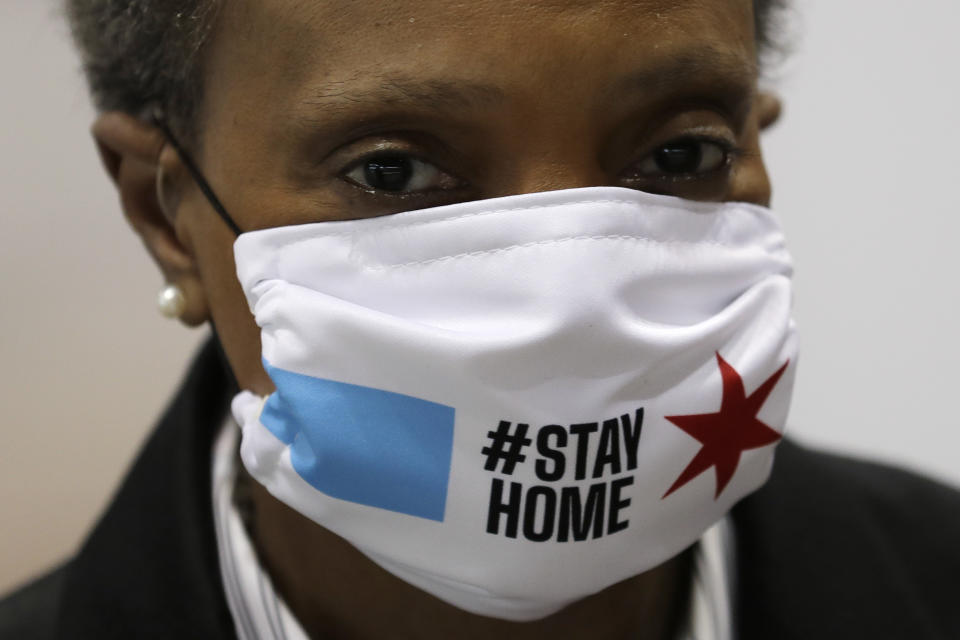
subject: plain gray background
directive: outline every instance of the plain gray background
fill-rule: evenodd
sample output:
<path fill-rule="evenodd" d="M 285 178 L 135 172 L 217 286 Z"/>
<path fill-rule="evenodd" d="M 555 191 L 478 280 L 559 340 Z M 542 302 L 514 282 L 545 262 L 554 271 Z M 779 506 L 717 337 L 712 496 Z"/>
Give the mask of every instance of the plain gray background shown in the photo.
<path fill-rule="evenodd" d="M 801 441 L 906 465 L 960 486 L 960 426 L 956 417 L 960 394 L 957 275 L 960 270 L 960 209 L 957 204 L 960 148 L 960 44 L 955 32 L 960 6 L 952 0 L 796 0 L 789 27 L 797 50 L 769 83 L 782 93 L 786 107 L 781 124 L 764 139 L 775 188 L 774 207 L 781 212 L 798 266 L 796 300 L 803 347 L 789 433 Z M 63 25 L 52 0 L 3 0 L 0 4 L 0 232 L 0 371 L 0 593 L 72 551 L 111 495 L 139 444 L 174 388 L 191 352 L 206 332 L 191 332 L 159 317 L 153 303 L 162 282 L 122 218 L 115 195 L 101 170 L 87 130 L 93 117 Z"/>

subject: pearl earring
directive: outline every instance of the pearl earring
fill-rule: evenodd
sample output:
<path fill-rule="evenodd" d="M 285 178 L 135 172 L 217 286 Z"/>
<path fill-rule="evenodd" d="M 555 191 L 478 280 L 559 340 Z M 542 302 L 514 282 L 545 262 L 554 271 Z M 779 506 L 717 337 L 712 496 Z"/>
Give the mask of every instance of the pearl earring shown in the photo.
<path fill-rule="evenodd" d="M 158 308 L 161 314 L 166 317 L 171 319 L 180 317 L 184 313 L 186 306 L 186 299 L 183 291 L 179 286 L 172 284 L 168 284 L 160 291 L 157 301 Z"/>

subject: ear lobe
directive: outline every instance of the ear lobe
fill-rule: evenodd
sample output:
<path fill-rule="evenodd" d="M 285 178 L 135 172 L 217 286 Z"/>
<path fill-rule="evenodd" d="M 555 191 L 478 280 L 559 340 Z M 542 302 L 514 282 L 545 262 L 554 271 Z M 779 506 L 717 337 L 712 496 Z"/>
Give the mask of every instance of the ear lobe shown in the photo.
<path fill-rule="evenodd" d="M 757 108 L 759 129 L 762 131 L 767 129 L 776 123 L 780 118 L 782 111 L 782 103 L 778 96 L 769 92 L 762 92 L 757 95 L 755 108 Z"/>
<path fill-rule="evenodd" d="M 179 240 L 174 225 L 176 210 L 180 202 L 174 177 L 179 160 L 171 148 L 169 154 L 162 132 L 128 114 L 119 112 L 108 112 L 98 116 L 92 130 L 105 169 L 117 188 L 125 217 L 132 228 L 140 237 L 151 256 L 160 269 L 166 282 L 178 285 L 185 294 L 187 304 L 180 320 L 192 327 L 208 320 L 208 309 L 195 258 L 190 250 Z"/>

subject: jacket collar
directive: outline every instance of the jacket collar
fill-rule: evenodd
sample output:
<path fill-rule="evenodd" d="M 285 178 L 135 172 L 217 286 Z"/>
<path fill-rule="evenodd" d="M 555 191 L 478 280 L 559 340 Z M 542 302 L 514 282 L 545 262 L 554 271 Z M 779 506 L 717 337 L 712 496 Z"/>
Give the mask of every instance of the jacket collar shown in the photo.
<path fill-rule="evenodd" d="M 918 590 L 917 568 L 905 559 L 918 534 L 907 513 L 911 507 L 897 495 L 914 485 L 918 496 L 928 492 L 930 483 L 915 476 L 842 457 L 809 451 L 787 440 L 779 446 L 771 477 L 765 486 L 739 504 L 733 510 L 737 550 L 737 600 L 734 617 L 740 640 L 814 638 L 821 640 L 863 638 L 940 638 L 936 610 Z"/>

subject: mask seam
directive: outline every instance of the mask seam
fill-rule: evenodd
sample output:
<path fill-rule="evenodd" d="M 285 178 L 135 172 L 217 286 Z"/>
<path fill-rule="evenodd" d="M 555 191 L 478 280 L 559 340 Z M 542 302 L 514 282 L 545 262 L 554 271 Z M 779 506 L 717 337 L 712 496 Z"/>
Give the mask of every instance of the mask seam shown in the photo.
<path fill-rule="evenodd" d="M 642 244 L 661 246 L 710 247 L 728 249 L 758 249 L 765 255 L 775 257 L 781 251 L 772 251 L 757 244 L 728 244 L 717 242 L 672 240 L 668 241 L 655 240 L 643 237 L 624 235 L 600 235 L 598 236 L 575 236 L 564 238 L 537 241 L 492 249 L 474 251 L 427 259 L 379 266 L 366 265 L 362 266 L 365 271 L 384 271 L 389 269 L 411 267 L 488 255 L 494 255 L 519 250 L 552 245 L 558 245 L 567 243 L 599 241 L 630 241 Z"/>
<path fill-rule="evenodd" d="M 525 211 L 534 211 L 579 205 L 636 205 L 636 202 L 628 200 L 611 200 L 588 200 L 541 205 L 505 208 L 467 213 L 452 217 L 427 220 L 402 221 L 385 224 L 369 231 L 371 233 L 387 232 L 402 229 L 408 229 L 425 226 L 507 213 Z M 279 243 L 271 246 L 276 249 L 283 248 L 313 239 L 352 236 L 357 234 L 356 230 L 336 232 L 327 232 L 308 238 Z M 691 212 L 697 215 L 708 215 L 709 212 L 692 211 L 689 207 L 671 203 L 662 203 L 654 206 L 661 208 Z M 740 203 L 744 209 L 749 209 L 753 213 L 761 212 L 769 216 L 766 209 L 745 203 Z M 272 230 L 268 228 L 247 233 L 253 233 Z M 379 218 L 371 218 L 365 221 L 372 221 L 388 217 L 384 216 Z M 312 224 L 322 225 L 329 224 L 329 222 L 320 222 Z M 730 203 L 721 203 L 722 206 Z"/>

